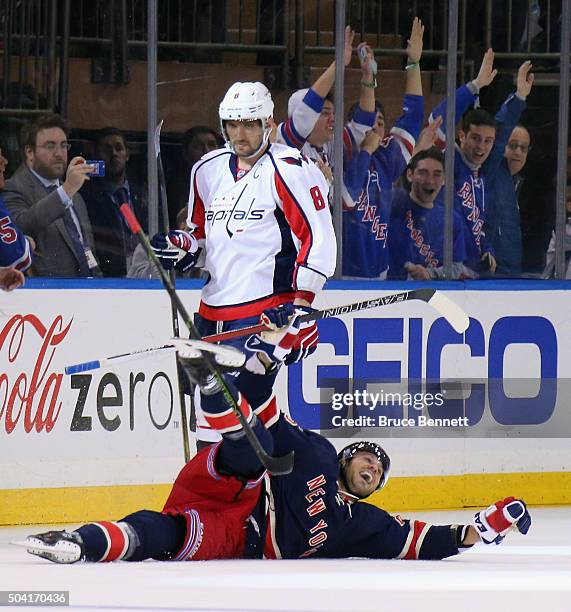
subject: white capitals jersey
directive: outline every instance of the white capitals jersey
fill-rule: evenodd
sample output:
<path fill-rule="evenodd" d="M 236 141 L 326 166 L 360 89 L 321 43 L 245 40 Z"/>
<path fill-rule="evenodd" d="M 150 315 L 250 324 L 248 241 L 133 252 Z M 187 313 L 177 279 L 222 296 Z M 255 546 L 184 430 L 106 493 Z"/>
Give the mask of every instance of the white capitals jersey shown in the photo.
<path fill-rule="evenodd" d="M 336 259 L 336 240 L 327 203 L 328 187 L 322 172 L 297 150 L 280 144 L 272 144 L 248 172 L 238 179 L 237 156 L 227 148 L 216 150 L 204 156 L 192 169 L 188 209 L 188 224 L 205 253 L 204 269 L 211 275 L 203 290 L 199 313 L 210 320 L 232 320 L 261 314 L 265 309 L 301 297 L 311 301 L 334 271 Z"/>

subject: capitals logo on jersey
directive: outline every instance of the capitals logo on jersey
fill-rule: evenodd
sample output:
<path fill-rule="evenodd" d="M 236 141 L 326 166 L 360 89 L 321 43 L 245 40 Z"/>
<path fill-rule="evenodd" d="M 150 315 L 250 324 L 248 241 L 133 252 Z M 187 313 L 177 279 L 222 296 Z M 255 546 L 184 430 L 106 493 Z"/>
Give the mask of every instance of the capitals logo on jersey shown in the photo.
<path fill-rule="evenodd" d="M 233 189 L 214 199 L 209 209 L 205 211 L 205 220 L 210 223 L 212 227 L 218 223 L 225 223 L 225 227 L 228 237 L 232 238 L 235 233 L 241 233 L 246 229 L 245 224 L 262 220 L 264 215 L 264 210 L 260 208 L 255 208 L 256 196 L 243 196 L 248 188 L 250 182 L 245 181 L 238 191 Z"/>

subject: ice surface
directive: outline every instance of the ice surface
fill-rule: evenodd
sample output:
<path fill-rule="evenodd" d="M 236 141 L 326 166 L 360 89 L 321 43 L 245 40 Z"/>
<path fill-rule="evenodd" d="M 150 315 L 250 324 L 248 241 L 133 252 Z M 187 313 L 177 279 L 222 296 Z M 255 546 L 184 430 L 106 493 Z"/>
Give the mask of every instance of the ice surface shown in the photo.
<path fill-rule="evenodd" d="M 23 539 L 26 535 L 63 527 L 53 526 L 0 527 L 0 590 L 70 590 L 70 610 L 114 610 L 145 611 L 187 610 L 212 612 L 220 610 L 325 611 L 448 612 L 571 612 L 571 507 L 531 508 L 534 523 L 528 536 L 512 533 L 501 546 L 478 546 L 455 558 L 438 562 L 350 560 L 162 562 L 57 565 L 30 555 L 24 549 L 8 546 L 10 541 Z M 437 524 L 471 521 L 472 510 L 407 513 L 408 518 L 421 518 Z M 18 610 L 36 610 L 40 608 L 17 607 Z M 68 530 L 78 525 L 67 525 Z"/>

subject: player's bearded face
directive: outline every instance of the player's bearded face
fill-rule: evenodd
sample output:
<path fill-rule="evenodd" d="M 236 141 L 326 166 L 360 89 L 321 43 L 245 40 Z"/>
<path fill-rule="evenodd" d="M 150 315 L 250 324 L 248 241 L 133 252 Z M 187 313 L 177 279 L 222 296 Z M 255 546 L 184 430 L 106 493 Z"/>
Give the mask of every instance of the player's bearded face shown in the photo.
<path fill-rule="evenodd" d="M 261 120 L 239 121 L 227 120 L 225 124 L 226 133 L 238 157 L 242 157 L 247 158 L 253 156 L 260 147 L 263 139 L 263 130 Z"/>
<path fill-rule="evenodd" d="M 374 492 L 378 486 L 383 472 L 383 469 L 381 464 L 374 454 L 368 452 L 358 451 L 353 457 L 345 466 L 345 479 L 349 489 L 348 492 L 362 498 L 367 496 Z"/>

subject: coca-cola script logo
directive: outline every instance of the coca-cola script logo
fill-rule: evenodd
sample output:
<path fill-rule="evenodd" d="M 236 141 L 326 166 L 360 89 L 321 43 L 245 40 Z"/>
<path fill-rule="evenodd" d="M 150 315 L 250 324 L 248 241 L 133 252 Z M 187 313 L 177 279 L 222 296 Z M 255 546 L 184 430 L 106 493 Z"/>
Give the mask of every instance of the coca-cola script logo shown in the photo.
<path fill-rule="evenodd" d="M 14 364 L 15 368 L 2 368 L 0 375 L 0 424 L 3 416 L 5 432 L 9 434 L 14 430 L 23 414 L 23 429 L 28 433 L 34 429 L 38 432 L 52 430 L 62 409 L 59 397 L 63 374 L 49 371 L 57 347 L 65 338 L 71 326 L 72 320 L 64 327 L 63 316 L 57 315 L 48 329 L 34 314 L 14 315 L 6 324 L 0 333 L 0 358 L 2 363 Z M 41 343 L 31 375 L 28 365 L 30 361 L 26 352 L 38 342 L 38 336 Z M 6 369 L 14 372 L 11 379 Z M 21 370 L 18 374 L 18 365 Z"/>

